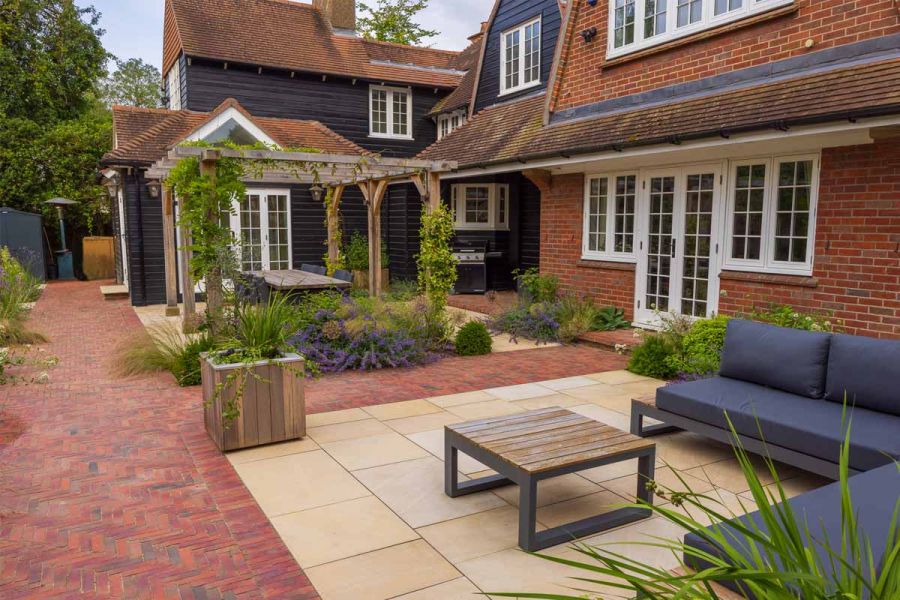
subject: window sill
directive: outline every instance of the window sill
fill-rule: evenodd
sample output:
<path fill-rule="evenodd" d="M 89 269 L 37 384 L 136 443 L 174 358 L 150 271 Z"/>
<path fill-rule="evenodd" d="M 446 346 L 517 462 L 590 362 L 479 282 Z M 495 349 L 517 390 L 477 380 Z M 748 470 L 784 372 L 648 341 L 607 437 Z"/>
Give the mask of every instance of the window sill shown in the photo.
<path fill-rule="evenodd" d="M 580 268 L 586 268 L 608 270 L 627 271 L 632 272 L 636 271 L 636 262 L 631 262 L 603 259 L 590 258 L 582 257 L 575 265 Z"/>
<path fill-rule="evenodd" d="M 509 226 L 463 226 L 455 225 L 453 230 L 457 231 L 509 231 Z"/>
<path fill-rule="evenodd" d="M 501 90 L 497 97 L 502 97 L 511 95 L 531 89 L 538 87 L 542 84 L 540 79 L 526 85 L 506 90 Z"/>
<path fill-rule="evenodd" d="M 800 8 L 795 4 L 791 4 L 736 21 L 725 24 L 666 42 L 612 57 L 604 61 L 600 66 L 601 71 L 645 58 L 654 55 L 665 52 L 747 27 L 797 13 Z"/>
<path fill-rule="evenodd" d="M 404 136 L 385 134 L 379 134 L 371 133 L 367 136 L 370 138 L 379 139 L 389 139 L 407 141 L 414 141 L 414 138 L 411 136 Z"/>
<path fill-rule="evenodd" d="M 781 285 L 793 287 L 812 288 L 818 287 L 819 283 L 817 278 L 807 275 L 794 275 L 740 271 L 724 270 L 719 275 L 721 280 L 766 284 Z"/>

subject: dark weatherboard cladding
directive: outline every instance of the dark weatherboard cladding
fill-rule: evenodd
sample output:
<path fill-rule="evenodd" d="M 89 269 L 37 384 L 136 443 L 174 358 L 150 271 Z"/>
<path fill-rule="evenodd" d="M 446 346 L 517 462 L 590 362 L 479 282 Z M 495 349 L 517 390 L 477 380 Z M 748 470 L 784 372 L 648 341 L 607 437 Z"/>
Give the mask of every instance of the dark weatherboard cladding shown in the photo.
<path fill-rule="evenodd" d="M 369 105 L 370 83 L 359 79 L 355 81 L 336 77 L 295 73 L 294 77 L 287 71 L 268 70 L 229 64 L 226 70 L 223 63 L 192 58 L 187 68 L 187 101 L 185 108 L 204 112 L 213 110 L 227 98 L 234 98 L 254 116 L 319 121 L 337 133 L 371 151 L 388 156 L 413 156 L 436 141 L 436 127 L 434 121 L 426 116 L 431 109 L 449 90 L 412 88 L 413 104 L 413 140 L 377 138 L 369 136 Z"/>
<path fill-rule="evenodd" d="M 487 41 L 475 103 L 475 113 L 498 102 L 513 99 L 545 89 L 551 74 L 552 64 L 561 24 L 561 16 L 558 0 L 501 0 L 495 17 L 487 34 Z M 541 84 L 516 93 L 500 95 L 500 68 L 503 32 L 541 16 Z"/>

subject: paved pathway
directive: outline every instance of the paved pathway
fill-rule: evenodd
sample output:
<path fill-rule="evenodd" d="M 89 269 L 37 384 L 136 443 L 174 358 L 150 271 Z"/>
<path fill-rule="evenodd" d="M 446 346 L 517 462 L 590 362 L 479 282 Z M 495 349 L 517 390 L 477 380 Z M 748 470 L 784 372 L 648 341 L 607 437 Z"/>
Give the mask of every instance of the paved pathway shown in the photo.
<path fill-rule="evenodd" d="M 179 389 L 168 374 L 121 381 L 108 374 L 110 348 L 141 325 L 126 301 L 103 302 L 96 282 L 51 284 L 33 312 L 33 325 L 49 335 L 48 351 L 61 359 L 48 384 L 0 388 L 0 599 L 86 596 L 100 598 L 277 598 L 316 599 L 316 593 L 225 458 L 214 447 L 203 430 L 199 389 Z M 565 347 L 522 351 L 477 358 L 452 358 L 418 369 L 322 378 L 307 387 L 310 412 L 377 404 L 622 368 L 625 359 L 596 349 Z"/>

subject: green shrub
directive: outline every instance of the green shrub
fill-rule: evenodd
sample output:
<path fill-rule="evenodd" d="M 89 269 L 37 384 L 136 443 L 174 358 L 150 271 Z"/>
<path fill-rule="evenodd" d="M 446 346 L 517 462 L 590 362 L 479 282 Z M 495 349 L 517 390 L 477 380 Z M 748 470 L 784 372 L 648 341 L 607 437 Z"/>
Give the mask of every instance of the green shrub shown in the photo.
<path fill-rule="evenodd" d="M 627 367 L 628 371 L 636 374 L 659 379 L 670 379 L 676 376 L 678 371 L 670 365 L 671 358 L 675 355 L 676 349 L 666 338 L 660 335 L 648 335 L 642 344 L 634 349 Z"/>
<path fill-rule="evenodd" d="M 113 356 L 113 370 L 117 375 L 125 377 L 164 371 L 171 372 L 180 386 L 200 385 L 200 353 L 212 351 L 215 347 L 215 342 L 209 334 L 188 337 L 184 336 L 175 325 L 167 323 L 140 330 L 130 337 L 123 340 L 115 350 Z"/>
<path fill-rule="evenodd" d="M 593 329 L 594 323 L 598 317 L 599 310 L 589 298 L 581 300 L 568 296 L 563 296 L 557 304 L 555 312 L 556 321 L 560 324 L 558 334 L 560 341 L 567 343 L 573 341 L 583 334 Z"/>
<path fill-rule="evenodd" d="M 391 281 L 389 289 L 386 294 L 386 298 L 390 301 L 399 302 L 407 302 L 412 300 L 420 295 L 418 283 L 414 281 L 404 280 L 396 280 Z"/>
<path fill-rule="evenodd" d="M 235 310 L 236 321 L 228 339 L 223 343 L 223 347 L 234 352 L 224 354 L 219 358 L 223 362 L 243 362 L 279 358 L 289 346 L 287 340 L 296 330 L 296 310 L 285 295 L 273 295 L 266 304 L 237 306 Z"/>
<path fill-rule="evenodd" d="M 598 310 L 591 328 L 596 331 L 612 331 L 622 329 L 631 328 L 631 323 L 625 317 L 625 310 L 615 307 L 606 307 Z"/>
<path fill-rule="evenodd" d="M 344 300 L 344 296 L 341 292 L 333 291 L 320 291 L 318 292 L 309 292 L 300 297 L 295 299 L 294 312 L 294 324 L 296 329 L 300 329 L 314 322 L 317 314 L 321 311 L 333 312 L 339 308 Z M 368 297 L 368 291 L 363 291 L 362 296 Z"/>
<path fill-rule="evenodd" d="M 811 331 L 833 332 L 835 328 L 834 324 L 828 315 L 818 314 L 808 314 L 802 313 L 787 305 L 778 305 L 764 311 L 756 311 L 751 315 L 752 319 L 778 326 Z"/>
<path fill-rule="evenodd" d="M 196 338 L 191 339 L 183 346 L 179 352 L 173 355 L 169 368 L 179 385 L 183 387 L 196 386 L 201 385 L 201 354 L 212 351 L 216 345 L 210 335 L 203 335 Z"/>
<path fill-rule="evenodd" d="M 492 339 L 485 324 L 479 321 L 470 321 L 461 328 L 457 334 L 455 344 L 457 354 L 461 356 L 477 356 L 490 354 L 492 349 Z"/>
<path fill-rule="evenodd" d="M 345 256 L 347 268 L 353 271 L 367 271 L 369 268 L 369 256 L 368 237 L 357 231 L 353 232 L 347 245 L 343 250 Z M 388 268 L 390 261 L 388 249 L 386 243 L 382 240 L 381 257 L 382 268 Z"/>
<path fill-rule="evenodd" d="M 539 269 L 535 268 L 530 268 L 524 271 L 517 270 L 513 273 L 518 279 L 520 293 L 527 304 L 536 303 L 554 302 L 557 298 L 559 281 L 555 276 L 549 275 L 541 275 Z"/>
<path fill-rule="evenodd" d="M 696 321 L 691 328 L 682 338 L 680 350 L 669 358 L 669 365 L 679 373 L 704 375 L 718 372 L 721 359 L 721 353 L 724 347 L 727 325 L 730 319 L 724 316 L 718 316 L 714 318 Z"/>

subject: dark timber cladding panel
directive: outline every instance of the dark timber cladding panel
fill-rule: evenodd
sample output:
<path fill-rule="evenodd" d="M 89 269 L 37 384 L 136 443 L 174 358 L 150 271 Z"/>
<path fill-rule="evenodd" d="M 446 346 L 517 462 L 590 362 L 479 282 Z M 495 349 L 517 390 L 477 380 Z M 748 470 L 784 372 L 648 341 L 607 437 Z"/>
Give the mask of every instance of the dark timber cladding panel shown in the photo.
<path fill-rule="evenodd" d="M 129 257 L 129 284 L 132 303 L 137 306 L 165 303 L 165 269 L 163 247 L 162 211 L 160 198 L 150 198 L 142 171 L 124 177 L 125 185 L 126 222 Z"/>
<path fill-rule="evenodd" d="M 221 64 L 194 58 L 187 68 L 188 108 L 197 111 L 211 111 L 229 97 L 236 98 L 252 115 L 320 121 L 335 131 L 367 149 L 389 156 L 413 156 L 436 140 L 436 124 L 426 115 L 446 92 L 413 87 L 413 141 L 403 140 L 369 138 L 369 83 L 362 80 L 353 81 L 329 77 L 323 82 L 322 77 L 298 73 L 292 79 L 289 72 L 270 70 L 259 74 L 256 67 L 251 68 L 230 64 L 227 70 Z"/>
<path fill-rule="evenodd" d="M 548 82 L 561 22 L 558 0 L 502 0 L 494 21 L 488 34 L 486 51 L 476 98 L 476 112 L 501 100 L 504 101 L 545 88 Z M 499 99 L 500 83 L 501 38 L 503 32 L 533 19 L 541 15 L 542 34 L 541 39 L 541 86 L 530 88 L 519 93 L 506 95 Z"/>

